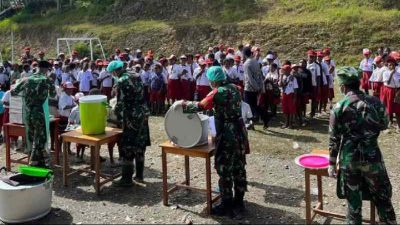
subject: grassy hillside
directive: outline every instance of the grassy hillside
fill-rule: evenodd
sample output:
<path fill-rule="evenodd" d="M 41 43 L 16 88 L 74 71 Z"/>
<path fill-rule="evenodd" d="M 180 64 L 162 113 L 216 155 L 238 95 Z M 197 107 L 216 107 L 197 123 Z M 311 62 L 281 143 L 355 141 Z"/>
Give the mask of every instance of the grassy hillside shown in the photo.
<path fill-rule="evenodd" d="M 79 0 L 74 8 L 59 13 L 53 8 L 41 9 L 37 11 L 26 10 L 11 18 L 0 22 L 0 46 L 4 57 L 9 56 L 9 28 L 14 27 L 18 48 L 28 44 L 38 48 L 43 46 L 51 53 L 55 52 L 55 40 L 59 37 L 90 36 L 100 37 L 107 50 L 124 46 L 151 48 L 168 54 L 174 52 L 182 53 L 187 51 L 204 50 L 207 46 L 222 42 L 232 45 L 254 40 L 264 49 L 275 49 L 282 53 L 281 58 L 296 60 L 300 58 L 306 49 L 329 47 L 333 48 L 337 60 L 342 63 L 355 64 L 359 59 L 360 50 L 364 47 L 376 48 L 383 45 L 399 49 L 400 25 L 400 1 L 396 0 L 238 0 L 178 0 L 172 1 L 150 0 L 109 0 L 101 1 Z"/>

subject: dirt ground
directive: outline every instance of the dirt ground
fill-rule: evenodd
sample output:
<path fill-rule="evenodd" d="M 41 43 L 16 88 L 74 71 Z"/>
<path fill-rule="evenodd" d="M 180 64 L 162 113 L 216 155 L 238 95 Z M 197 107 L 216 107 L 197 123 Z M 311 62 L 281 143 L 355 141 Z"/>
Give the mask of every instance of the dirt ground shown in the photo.
<path fill-rule="evenodd" d="M 304 171 L 293 162 L 296 156 L 309 152 L 313 149 L 327 149 L 328 139 L 328 128 L 327 116 L 311 121 L 311 125 L 301 129 L 289 130 L 280 128 L 280 119 L 275 119 L 269 131 L 263 131 L 261 126 L 256 126 L 256 130 L 249 132 L 252 153 L 247 158 L 248 191 L 245 196 L 247 209 L 244 220 L 238 221 L 216 217 L 210 217 L 205 214 L 205 196 L 189 191 L 178 191 L 170 197 L 170 206 L 163 206 L 162 197 L 161 149 L 157 145 L 167 140 L 164 130 L 162 117 L 152 117 L 150 121 L 151 127 L 152 146 L 146 151 L 145 186 L 136 185 L 130 189 L 115 188 L 108 185 L 104 187 L 100 196 L 95 195 L 93 184 L 94 177 L 90 175 L 77 175 L 70 178 L 70 183 L 69 187 L 63 187 L 61 169 L 55 169 L 56 179 L 54 183 L 54 190 L 52 210 L 45 218 L 32 222 L 43 224 L 92 224 L 111 223 L 126 224 L 139 223 L 150 224 L 154 223 L 183 224 L 190 222 L 197 224 L 231 223 L 235 224 L 304 223 L 305 214 L 304 201 Z M 400 135 L 391 130 L 390 133 L 382 134 L 379 141 L 393 187 L 393 201 L 398 221 L 400 221 L 400 196 L 399 189 L 400 177 L 398 172 L 400 168 L 398 151 Z M 323 178 L 323 184 L 325 209 L 345 213 L 346 209 L 345 201 L 338 200 L 336 196 L 336 180 L 329 178 Z M 171 184 L 184 178 L 184 157 L 168 156 L 169 182 Z M 205 164 L 203 160 L 197 159 L 191 159 L 191 181 L 193 185 L 205 187 Z M 315 224 L 345 223 L 343 221 L 327 219 L 317 216 Z M 4 144 L 0 151 L 0 165 L 5 165 L 4 152 Z M 217 174 L 212 170 L 213 188 L 217 188 Z M 103 165 L 103 170 L 110 171 L 118 171 L 111 168 L 108 160 Z M 314 179 L 312 192 L 315 201 L 317 192 Z M 368 216 L 369 204 L 365 204 L 363 213 Z M 103 147 L 102 155 L 108 158 L 108 151 Z M 86 149 L 86 163 L 89 163 L 89 151 Z M 115 157 L 119 154 L 115 151 Z M 72 156 L 71 161 L 76 159 Z"/>

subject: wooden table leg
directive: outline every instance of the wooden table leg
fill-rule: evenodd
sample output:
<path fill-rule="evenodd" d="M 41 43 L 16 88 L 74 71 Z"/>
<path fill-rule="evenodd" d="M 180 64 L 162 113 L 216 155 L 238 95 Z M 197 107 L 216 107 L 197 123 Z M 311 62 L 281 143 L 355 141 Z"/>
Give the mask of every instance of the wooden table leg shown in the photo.
<path fill-rule="evenodd" d="M 163 148 L 162 151 L 162 165 L 163 183 L 163 205 L 166 206 L 168 205 L 168 191 L 167 174 L 167 156 Z"/>
<path fill-rule="evenodd" d="M 68 148 L 68 144 L 67 142 L 63 142 L 62 144 L 63 148 L 63 182 L 64 186 L 67 186 L 68 184 L 68 179 L 69 165 L 69 161 L 68 156 L 69 158 Z"/>
<path fill-rule="evenodd" d="M 322 181 L 322 177 L 318 175 L 317 177 L 317 181 L 318 195 L 318 200 L 320 207 L 319 209 L 323 210 L 323 194 Z"/>
<path fill-rule="evenodd" d="M 306 216 L 306 224 L 310 224 L 312 223 L 311 218 L 311 204 L 310 187 L 310 176 L 306 168 L 305 171 L 305 198 Z"/>
<path fill-rule="evenodd" d="M 185 171 L 186 185 L 188 185 L 189 187 L 190 183 L 190 169 L 189 156 L 185 156 Z"/>
<path fill-rule="evenodd" d="M 97 145 L 95 147 L 95 180 L 95 186 L 96 194 L 99 195 L 100 193 L 100 173 L 101 173 L 100 169 L 101 165 L 100 160 L 100 147 L 101 146 Z"/>
<path fill-rule="evenodd" d="M 206 160 L 206 186 L 207 204 L 207 212 L 209 216 L 211 213 L 212 205 L 212 201 L 211 178 L 211 168 L 210 157 L 207 157 Z"/>
<path fill-rule="evenodd" d="M 370 212 L 370 224 L 376 224 L 376 219 L 375 204 L 374 205 L 373 201 L 370 201 L 370 209 L 371 207 Z"/>
<path fill-rule="evenodd" d="M 10 144 L 11 143 L 9 133 L 9 128 L 6 124 L 4 127 L 4 134 L 6 141 L 6 169 L 9 171 L 11 171 L 11 167 Z"/>
<path fill-rule="evenodd" d="M 56 165 L 58 165 L 60 164 L 60 151 L 59 138 L 58 121 L 57 119 L 54 123 L 54 137 L 55 153 L 56 161 L 55 159 Z"/>
<path fill-rule="evenodd" d="M 91 170 L 95 170 L 96 160 L 95 146 L 90 146 L 90 162 Z"/>

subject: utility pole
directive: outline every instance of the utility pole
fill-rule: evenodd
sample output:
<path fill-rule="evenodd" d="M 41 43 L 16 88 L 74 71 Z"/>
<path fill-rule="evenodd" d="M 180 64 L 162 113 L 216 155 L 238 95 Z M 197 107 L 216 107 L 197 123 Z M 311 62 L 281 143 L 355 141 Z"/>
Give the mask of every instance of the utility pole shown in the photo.
<path fill-rule="evenodd" d="M 56 0 L 57 4 L 57 11 L 61 12 L 59 11 L 61 11 L 61 7 L 60 0 Z"/>

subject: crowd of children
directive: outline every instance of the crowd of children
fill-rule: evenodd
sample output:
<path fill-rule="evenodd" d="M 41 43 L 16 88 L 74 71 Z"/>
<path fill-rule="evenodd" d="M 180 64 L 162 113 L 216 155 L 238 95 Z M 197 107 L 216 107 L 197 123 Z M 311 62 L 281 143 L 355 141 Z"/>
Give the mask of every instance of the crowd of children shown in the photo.
<path fill-rule="evenodd" d="M 139 74 L 145 88 L 145 100 L 153 115 L 162 115 L 175 100 L 200 100 L 206 97 L 211 90 L 206 74 L 208 67 L 220 65 L 230 82 L 236 84 L 242 92 L 243 100 L 243 117 L 249 129 L 254 128 L 253 123 L 257 123 L 261 119 L 264 125 L 264 129 L 268 129 L 271 119 L 276 117 L 279 107 L 284 115 L 285 121 L 282 128 L 302 127 L 307 125 L 313 117 L 329 113 L 327 107 L 332 107 L 334 95 L 334 82 L 336 65 L 331 55 L 331 50 L 327 48 L 320 50 L 310 50 L 306 52 L 307 57 L 293 64 L 290 60 L 282 61 L 278 58 L 277 52 L 267 50 L 264 57 L 259 46 L 239 45 L 236 49 L 222 45 L 211 47 L 203 54 L 185 54 L 178 57 L 172 54 L 168 57 L 150 50 L 143 54 L 139 48 L 133 54 L 128 47 L 122 51 L 118 49 L 106 59 L 98 59 L 93 61 L 86 57 L 81 57 L 77 51 L 71 52 L 70 57 L 61 52 L 55 59 L 47 59 L 43 51 L 39 51 L 36 58 L 29 47 L 25 48 L 19 64 L 11 64 L 5 61 L 0 67 L 0 79 L 2 103 L 0 107 L 0 123 L 9 123 L 9 111 L 10 96 L 9 92 L 10 86 L 36 72 L 39 60 L 47 60 L 54 66 L 49 70 L 48 77 L 53 80 L 58 92 L 58 97 L 49 103 L 53 116 L 61 118 L 61 130 L 79 123 L 79 108 L 78 101 L 80 97 L 87 95 L 94 89 L 107 96 L 110 101 L 113 97 L 113 90 L 116 80 L 106 69 L 110 61 L 119 60 L 124 61 L 124 67 L 128 72 Z M 360 70 L 361 88 L 367 93 L 372 90 L 371 94 L 379 98 L 384 102 L 392 122 L 395 114 L 398 128 L 400 124 L 400 73 L 397 69 L 397 63 L 400 59 L 400 53 L 381 48 L 377 52 L 374 59 L 371 50 L 363 49 L 364 58 L 359 65 Z M 255 75 L 259 74 L 262 88 L 256 91 L 257 99 L 256 103 L 246 100 L 247 83 Z M 256 61 L 260 67 L 249 71 L 248 60 Z M 250 49 L 252 54 L 243 54 L 244 49 Z"/>

